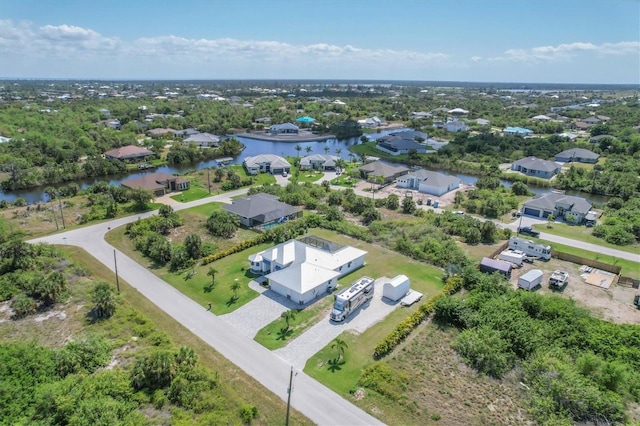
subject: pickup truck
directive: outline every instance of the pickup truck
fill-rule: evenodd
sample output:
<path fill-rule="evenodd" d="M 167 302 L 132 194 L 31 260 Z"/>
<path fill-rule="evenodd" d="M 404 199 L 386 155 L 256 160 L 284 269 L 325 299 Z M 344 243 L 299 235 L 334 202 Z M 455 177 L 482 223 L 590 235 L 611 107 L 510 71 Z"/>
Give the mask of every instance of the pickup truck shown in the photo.
<path fill-rule="evenodd" d="M 540 236 L 540 232 L 535 230 L 532 228 L 528 226 L 523 226 L 525 227 L 519 227 L 518 230 L 518 234 L 528 235 L 529 236 L 534 237 L 538 237 Z"/>

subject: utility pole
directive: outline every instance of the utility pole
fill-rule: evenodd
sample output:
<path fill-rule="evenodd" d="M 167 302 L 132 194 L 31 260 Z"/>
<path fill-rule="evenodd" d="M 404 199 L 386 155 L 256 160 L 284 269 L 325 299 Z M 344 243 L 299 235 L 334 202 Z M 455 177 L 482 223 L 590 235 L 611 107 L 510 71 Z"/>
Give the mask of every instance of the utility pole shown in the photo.
<path fill-rule="evenodd" d="M 59 198 L 59 204 L 61 215 L 63 229 L 66 229 L 63 213 L 63 205 L 61 201 L 61 198 Z"/>
<path fill-rule="evenodd" d="M 210 169 L 208 166 L 207 170 L 208 186 L 208 193 L 211 194 L 211 188 L 210 173 Z"/>
<path fill-rule="evenodd" d="M 56 215 L 55 213 L 55 209 L 53 204 L 51 205 L 52 211 L 52 212 L 54 220 L 56 226 L 56 230 L 59 230 L 59 228 Z"/>
<path fill-rule="evenodd" d="M 114 252 L 114 257 L 115 271 L 116 281 L 117 293 L 120 294 L 119 279 L 118 275 L 117 262 L 116 255 L 116 251 L 114 248 L 113 254 Z"/>
<path fill-rule="evenodd" d="M 293 390 L 292 383 L 294 375 L 293 372 L 293 366 L 291 366 L 290 375 L 289 386 L 287 390 L 288 394 L 287 402 L 286 415 L 286 419 L 285 426 L 289 426 L 289 421 L 290 405 L 291 395 Z M 296 375 L 297 377 L 297 372 Z"/>

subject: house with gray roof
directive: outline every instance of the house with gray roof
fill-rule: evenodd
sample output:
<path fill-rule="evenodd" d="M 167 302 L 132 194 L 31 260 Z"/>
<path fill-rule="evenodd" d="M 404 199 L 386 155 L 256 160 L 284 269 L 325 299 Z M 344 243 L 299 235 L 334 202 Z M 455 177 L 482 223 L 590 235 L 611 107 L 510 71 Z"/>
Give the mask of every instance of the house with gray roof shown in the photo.
<path fill-rule="evenodd" d="M 590 138 L 590 142 L 593 143 L 598 143 L 602 140 L 606 139 L 611 141 L 616 140 L 618 139 L 614 136 L 606 134 L 599 134 L 601 135 L 594 136 Z"/>
<path fill-rule="evenodd" d="M 299 130 L 299 127 L 292 123 L 285 123 L 281 124 L 270 125 L 269 132 L 273 135 L 281 135 L 294 134 L 298 134 Z"/>
<path fill-rule="evenodd" d="M 284 172 L 290 172 L 291 164 L 284 158 L 280 156 L 272 154 L 262 154 L 252 157 L 246 157 L 243 162 L 243 165 L 249 174 L 254 175 L 261 173 L 282 174 Z"/>
<path fill-rule="evenodd" d="M 369 176 L 382 177 L 382 179 L 385 183 L 389 183 L 401 176 L 407 174 L 410 170 L 408 167 L 400 165 L 392 164 L 381 161 L 375 161 L 359 167 L 360 174 L 363 179 L 368 179 Z"/>
<path fill-rule="evenodd" d="M 541 194 L 524 203 L 523 208 L 523 214 L 529 216 L 540 218 L 547 218 L 550 214 L 557 218 L 563 218 L 565 221 L 577 224 L 582 223 L 592 207 L 592 204 L 584 198 L 573 196 L 569 196 L 559 192 L 550 192 L 552 193 Z"/>
<path fill-rule="evenodd" d="M 279 201 L 279 198 L 273 195 L 263 193 L 260 193 L 249 196 L 232 200 L 232 204 L 223 206 L 224 210 L 237 216 L 242 226 L 249 228 L 284 222 L 288 220 L 295 219 L 302 216 L 302 209 Z"/>
<path fill-rule="evenodd" d="M 185 138 L 183 142 L 187 145 L 193 143 L 199 147 L 202 148 L 218 147 L 221 140 L 219 136 L 204 132 L 205 133 L 198 133 L 192 134 Z"/>
<path fill-rule="evenodd" d="M 302 158 L 300 161 L 300 170 L 335 170 L 339 160 L 339 156 L 330 155 L 316 154 L 312 154 Z"/>
<path fill-rule="evenodd" d="M 439 196 L 456 189 L 461 185 L 461 180 L 457 177 L 423 169 L 418 169 L 420 170 L 413 171 L 397 179 L 397 187 L 417 190 L 422 193 Z"/>
<path fill-rule="evenodd" d="M 415 150 L 418 153 L 426 153 L 427 150 L 425 145 L 419 143 L 412 138 L 403 135 L 400 133 L 396 135 L 390 135 L 382 137 L 376 140 L 376 149 L 387 153 L 394 156 L 405 154 L 408 154 L 411 150 Z"/>
<path fill-rule="evenodd" d="M 561 168 L 560 164 L 550 161 L 539 159 L 533 156 L 530 156 L 513 162 L 511 169 L 527 175 L 547 179 L 549 179 L 560 172 Z"/>
<path fill-rule="evenodd" d="M 559 153 L 555 157 L 555 161 L 567 163 L 568 162 L 595 163 L 599 160 L 599 154 L 594 153 L 586 149 L 580 148 L 573 148 Z"/>

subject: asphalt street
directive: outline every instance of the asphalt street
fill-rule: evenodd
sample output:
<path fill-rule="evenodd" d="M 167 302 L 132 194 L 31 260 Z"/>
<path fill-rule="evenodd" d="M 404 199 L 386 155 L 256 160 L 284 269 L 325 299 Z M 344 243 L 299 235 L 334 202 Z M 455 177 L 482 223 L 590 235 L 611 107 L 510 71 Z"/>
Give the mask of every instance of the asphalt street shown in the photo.
<path fill-rule="evenodd" d="M 243 334 L 238 332 L 227 323 L 187 297 L 121 252 L 116 250 L 118 274 L 147 298 L 236 365 L 282 399 L 286 400 L 291 364 Z M 291 405 L 315 423 L 321 425 L 378 425 L 382 423 L 326 387 L 302 372 L 294 369 L 296 373 L 293 385 Z M 154 211 L 143 214 L 111 221 L 37 239 L 30 241 L 74 245 L 82 247 L 111 270 L 115 272 L 114 255 L 114 248 L 104 241 L 104 236 L 108 230 L 156 213 Z M 213 201 L 227 201 L 232 196 L 241 194 L 247 191 L 234 192 L 188 203 L 177 208 L 179 210 Z"/>

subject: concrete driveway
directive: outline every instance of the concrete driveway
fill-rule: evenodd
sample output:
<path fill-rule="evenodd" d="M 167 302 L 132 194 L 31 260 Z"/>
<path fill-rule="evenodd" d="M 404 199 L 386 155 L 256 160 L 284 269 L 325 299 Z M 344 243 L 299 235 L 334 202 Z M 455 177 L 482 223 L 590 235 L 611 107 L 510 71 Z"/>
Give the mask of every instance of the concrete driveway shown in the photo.
<path fill-rule="evenodd" d="M 399 302 L 394 303 L 382 298 L 382 289 L 384 282 L 389 281 L 384 276 L 375 281 L 375 294 L 373 299 L 368 303 L 362 306 L 342 323 L 330 321 L 328 314 L 316 324 L 287 345 L 273 352 L 300 369 L 303 369 L 308 359 L 327 345 L 344 331 L 354 331 L 358 333 L 362 333 L 375 324 L 381 321 L 398 306 Z"/>

